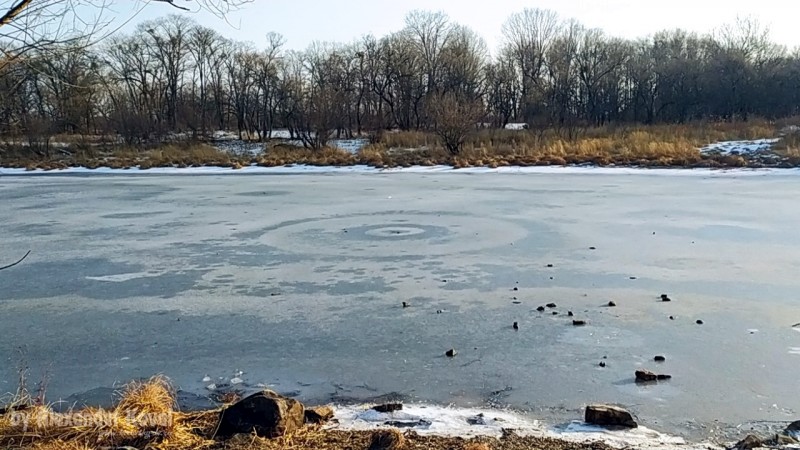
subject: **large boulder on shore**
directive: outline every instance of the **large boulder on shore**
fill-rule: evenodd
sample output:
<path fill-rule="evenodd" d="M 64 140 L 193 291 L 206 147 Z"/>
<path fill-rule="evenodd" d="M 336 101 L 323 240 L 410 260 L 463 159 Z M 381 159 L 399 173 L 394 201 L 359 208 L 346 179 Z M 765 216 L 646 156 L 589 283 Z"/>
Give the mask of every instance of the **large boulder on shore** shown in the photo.
<path fill-rule="evenodd" d="M 786 434 L 796 439 L 800 439 L 800 420 L 793 422 L 787 426 L 784 432 L 784 434 Z"/>
<path fill-rule="evenodd" d="M 631 428 L 637 428 L 638 426 L 631 413 L 624 409 L 619 407 L 608 405 L 588 405 L 585 411 L 585 422 L 590 424 L 602 426 L 612 426 Z"/>
<path fill-rule="evenodd" d="M 249 434 L 255 432 L 259 437 L 276 438 L 295 431 L 304 426 L 305 418 L 305 409 L 302 403 L 296 400 L 282 396 L 272 391 L 266 390 L 245 398 L 223 410 L 220 416 L 215 438 L 226 439 L 234 435 L 242 433 Z"/>
<path fill-rule="evenodd" d="M 761 439 L 754 435 L 749 435 L 737 443 L 731 448 L 734 450 L 750 450 L 763 447 L 764 443 Z"/>

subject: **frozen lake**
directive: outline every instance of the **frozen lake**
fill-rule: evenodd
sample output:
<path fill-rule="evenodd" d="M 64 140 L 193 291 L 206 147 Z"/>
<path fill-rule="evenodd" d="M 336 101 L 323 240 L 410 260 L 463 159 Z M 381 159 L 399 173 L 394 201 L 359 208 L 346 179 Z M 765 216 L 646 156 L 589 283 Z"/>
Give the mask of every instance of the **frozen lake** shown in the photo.
<path fill-rule="evenodd" d="M 478 407 L 509 406 L 548 421 L 575 419 L 587 402 L 615 402 L 629 407 L 651 428 L 689 435 L 729 430 L 742 423 L 797 420 L 800 413 L 800 331 L 791 327 L 800 321 L 800 207 L 800 184 L 796 175 L 701 177 L 593 174 L 399 174 L 207 175 L 0 177 L 0 266 L 32 250 L 30 257 L 17 267 L 0 272 L 0 392 L 15 391 L 19 363 L 30 364 L 32 380 L 49 373 L 48 400 L 90 398 L 86 391 L 164 372 L 186 391 L 206 394 L 206 374 L 217 384 L 241 374 L 244 389 L 262 384 L 309 401 L 360 402 L 389 393 L 405 401 Z M 672 381 L 641 387 L 632 376 L 639 367 L 673 375 Z M 568 310 L 589 326 L 573 328 Z M 541 314 L 535 308 L 553 302 L 558 306 Z M 453 360 L 443 355 L 450 347 L 460 352 Z M 666 355 L 665 363 L 652 362 L 655 355 Z M 674 301 L 659 302 L 662 292 Z"/>

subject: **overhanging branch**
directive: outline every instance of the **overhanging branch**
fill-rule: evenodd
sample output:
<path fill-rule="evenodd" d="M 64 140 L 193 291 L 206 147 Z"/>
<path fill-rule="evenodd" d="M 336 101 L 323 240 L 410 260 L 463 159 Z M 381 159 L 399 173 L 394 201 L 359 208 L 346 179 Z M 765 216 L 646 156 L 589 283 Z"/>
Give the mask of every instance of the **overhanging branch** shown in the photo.
<path fill-rule="evenodd" d="M 15 262 L 11 264 L 1 267 L 0 266 L 0 271 L 13 267 L 19 264 L 26 259 L 31 252 L 29 249 L 28 251 L 22 258 Z"/>

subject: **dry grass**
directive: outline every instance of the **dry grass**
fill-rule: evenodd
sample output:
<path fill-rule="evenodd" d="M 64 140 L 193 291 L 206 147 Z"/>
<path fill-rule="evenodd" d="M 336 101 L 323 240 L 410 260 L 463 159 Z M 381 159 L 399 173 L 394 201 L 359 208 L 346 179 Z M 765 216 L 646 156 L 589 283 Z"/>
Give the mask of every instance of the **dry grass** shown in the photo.
<path fill-rule="evenodd" d="M 289 164 L 300 164 L 320 166 L 343 166 L 356 164 L 358 161 L 354 155 L 344 150 L 337 148 L 325 148 L 318 150 L 313 150 L 284 144 L 271 147 L 257 160 L 257 164 L 264 166 L 281 166 Z"/>
<path fill-rule="evenodd" d="M 10 412 L 0 415 L 0 448 L 8 450 L 95 450 L 126 447 L 155 450 L 366 450 L 375 442 L 387 442 L 385 436 L 391 436 L 390 442 L 400 442 L 403 450 L 609 450 L 604 444 L 577 444 L 542 438 L 522 437 L 507 432 L 501 439 L 486 437 L 467 439 L 454 437 L 421 436 L 411 431 L 403 433 L 393 429 L 374 431 L 346 431 L 326 429 L 319 426 L 307 426 L 296 433 L 275 439 L 266 439 L 251 435 L 238 435 L 227 441 L 211 440 L 221 410 L 212 410 L 194 413 L 183 413 L 176 411 L 175 392 L 166 378 L 155 377 L 145 382 L 134 382 L 124 388 L 117 406 L 109 410 L 90 408 L 62 413 L 56 413 L 46 406 L 31 406 L 24 411 Z"/>
<path fill-rule="evenodd" d="M 674 125 L 628 126 L 611 126 L 570 130 L 570 133 L 554 130 L 508 130 L 486 129 L 476 131 L 468 137 L 460 155 L 453 157 L 444 149 L 435 134 L 418 131 L 375 133 L 373 142 L 355 155 L 337 148 L 313 150 L 282 144 L 273 145 L 257 157 L 237 156 L 203 143 L 176 143 L 143 150 L 131 147 L 121 147 L 105 150 L 96 145 L 72 145 L 69 154 L 57 151 L 49 158 L 37 157 L 25 148 L 0 148 L 0 166 L 50 170 L 73 166 L 122 168 L 139 167 L 143 169 L 159 167 L 221 166 L 236 169 L 255 163 L 264 166 L 280 166 L 294 164 L 325 166 L 341 166 L 364 164 L 380 168 L 385 167 L 429 166 L 439 164 L 461 167 L 482 166 L 492 167 L 509 166 L 588 164 L 605 165 L 685 167 L 730 167 L 757 166 L 760 162 L 737 156 L 701 155 L 699 148 L 712 142 L 775 137 L 786 124 L 798 122 L 788 119 L 774 123 L 758 120 L 735 123 L 697 123 Z M 800 136 L 795 133 L 786 136 L 777 153 L 793 165 L 800 165 Z"/>
<path fill-rule="evenodd" d="M 72 449 L 79 450 L 129 446 L 159 450 L 197 449 L 212 448 L 214 444 L 205 433 L 215 425 L 218 411 L 196 414 L 186 414 L 177 412 L 174 391 L 164 377 L 155 377 L 146 382 L 134 382 L 125 387 L 118 404 L 114 409 L 108 410 L 93 408 L 57 413 L 47 406 L 32 406 L 24 410 L 10 411 L 0 417 L 0 447 L 11 449 Z"/>
<path fill-rule="evenodd" d="M 416 132 L 397 132 L 384 134 L 381 141 L 368 146 L 360 152 L 360 160 L 371 165 L 388 166 L 451 164 L 457 167 L 482 166 L 495 167 L 511 165 L 551 165 L 582 164 L 692 167 L 700 165 L 717 166 L 742 166 L 742 160 L 720 157 L 703 157 L 698 148 L 716 141 L 764 138 L 776 136 L 777 126 L 764 121 L 751 121 L 744 123 L 700 123 L 677 125 L 631 126 L 603 127 L 574 130 L 570 138 L 554 130 L 480 130 L 469 136 L 460 155 L 452 158 L 444 152 L 432 134 Z"/>

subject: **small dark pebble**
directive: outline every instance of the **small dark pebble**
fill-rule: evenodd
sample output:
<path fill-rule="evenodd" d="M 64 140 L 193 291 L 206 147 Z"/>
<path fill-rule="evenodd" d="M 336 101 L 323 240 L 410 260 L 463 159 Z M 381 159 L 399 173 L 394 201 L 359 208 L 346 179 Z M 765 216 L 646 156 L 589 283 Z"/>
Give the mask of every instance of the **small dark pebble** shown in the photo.
<path fill-rule="evenodd" d="M 599 364 L 599 366 L 604 368 L 605 366 L 606 368 L 606 363 L 602 361 Z"/>
<path fill-rule="evenodd" d="M 446 356 L 451 358 L 456 356 L 457 355 L 457 351 L 454 349 L 449 349 L 451 350 L 447 350 L 445 353 Z"/>
<path fill-rule="evenodd" d="M 669 319 L 671 320 L 675 320 L 675 317 L 674 316 L 670 316 Z"/>
<path fill-rule="evenodd" d="M 519 305 L 523 302 L 517 301 L 513 301 L 512 303 L 516 305 Z"/>
<path fill-rule="evenodd" d="M 657 379 L 660 380 L 669 380 L 673 377 L 670 375 L 662 374 L 658 374 L 660 375 L 657 375 Z"/>
<path fill-rule="evenodd" d="M 513 290 L 514 291 L 518 291 L 519 290 L 518 287 L 514 287 Z"/>
<path fill-rule="evenodd" d="M 662 294 L 661 297 L 662 302 L 670 302 L 671 300 L 667 294 Z"/>
<path fill-rule="evenodd" d="M 511 298 L 513 299 L 511 300 L 517 300 L 519 299 L 515 296 Z"/>
<path fill-rule="evenodd" d="M 658 355 L 660 356 L 655 356 L 654 361 L 658 362 L 662 362 L 666 361 L 666 358 L 663 356 Z"/>
<path fill-rule="evenodd" d="M 514 322 L 512 326 L 514 330 L 518 330 L 519 328 L 518 322 Z"/>
<path fill-rule="evenodd" d="M 582 320 L 573 320 L 573 325 L 576 326 L 582 326 L 586 325 L 586 321 Z"/>
<path fill-rule="evenodd" d="M 591 250 L 596 250 L 596 247 L 592 247 L 594 246 L 588 248 Z"/>
<path fill-rule="evenodd" d="M 638 278 L 634 276 L 630 276 L 632 277 L 628 277 L 632 280 L 636 280 Z"/>
<path fill-rule="evenodd" d="M 549 277 L 550 280 L 554 280 L 554 277 L 550 276 L 552 277 Z"/>
<path fill-rule="evenodd" d="M 553 264 L 547 264 L 546 268 L 547 267 L 548 268 L 552 268 L 554 267 Z"/>
<path fill-rule="evenodd" d="M 553 311 L 552 314 L 553 315 L 557 315 L 560 314 L 556 311 Z"/>
<path fill-rule="evenodd" d="M 614 301 L 610 301 L 608 304 L 608 307 L 615 307 L 617 306 L 615 302 Z"/>
<path fill-rule="evenodd" d="M 436 313 L 438 314 L 442 314 L 443 312 L 443 310 L 437 310 Z"/>
<path fill-rule="evenodd" d="M 571 311 L 568 311 L 568 317 L 573 317 L 574 315 L 575 314 Z"/>
<path fill-rule="evenodd" d="M 442 280 L 443 283 L 447 283 L 447 280 L 445 279 Z"/>
<path fill-rule="evenodd" d="M 407 308 L 411 305 L 404 301 L 402 302 L 402 306 L 403 308 Z"/>
<path fill-rule="evenodd" d="M 699 325 L 703 325 L 704 324 L 703 320 L 699 320 L 699 319 L 695 322 Z"/>
<path fill-rule="evenodd" d="M 539 306 L 536 311 L 543 312 L 545 311 L 545 307 L 543 306 Z"/>
<path fill-rule="evenodd" d="M 546 305 L 548 308 L 555 308 L 558 306 L 554 303 L 550 303 Z"/>

